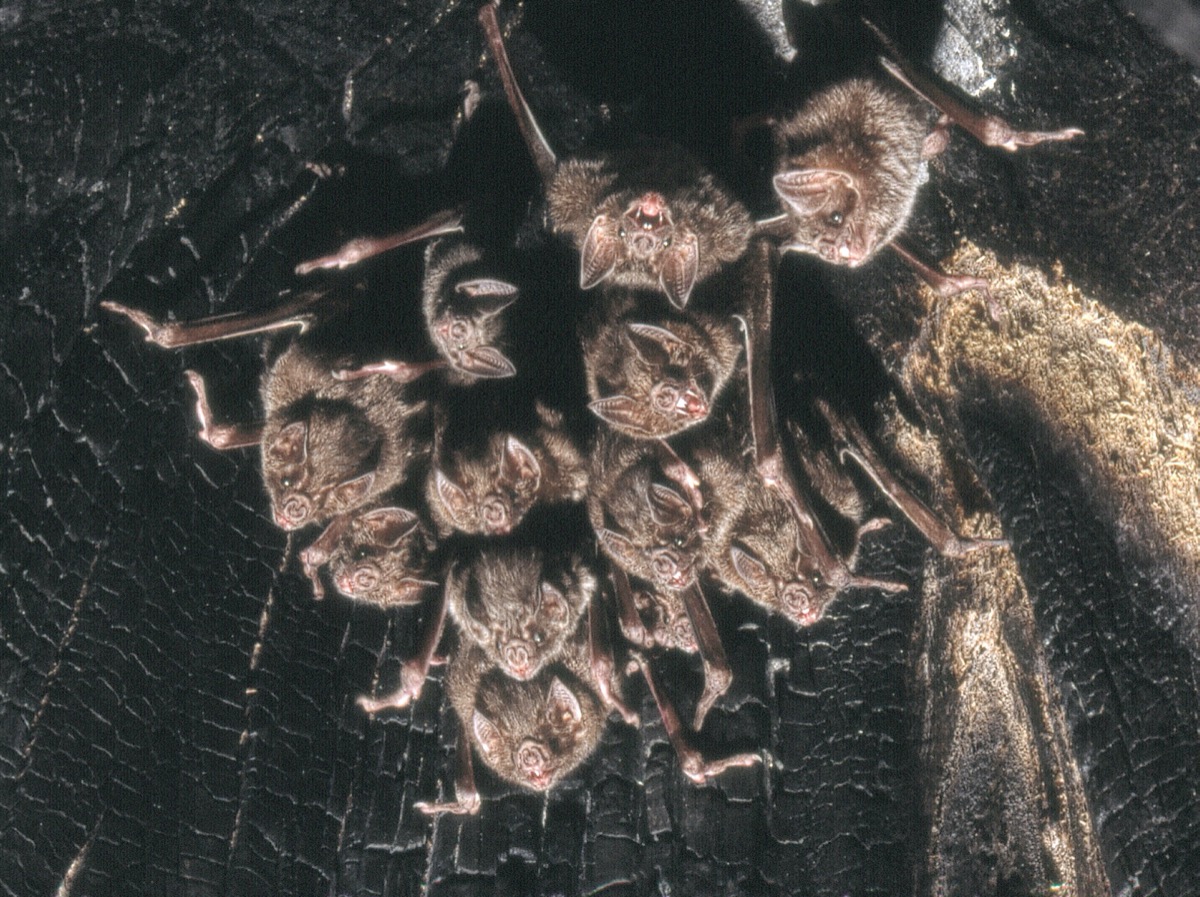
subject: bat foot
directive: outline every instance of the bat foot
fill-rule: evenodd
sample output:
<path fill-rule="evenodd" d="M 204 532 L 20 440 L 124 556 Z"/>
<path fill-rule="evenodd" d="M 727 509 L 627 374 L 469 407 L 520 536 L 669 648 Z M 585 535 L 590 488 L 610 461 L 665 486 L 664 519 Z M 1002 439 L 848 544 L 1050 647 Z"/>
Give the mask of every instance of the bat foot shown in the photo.
<path fill-rule="evenodd" d="M 706 762 L 696 750 L 686 747 L 681 753 L 681 766 L 685 775 L 696 784 L 705 784 L 709 779 L 735 767 L 747 767 L 760 763 L 762 759 L 761 755 L 757 753 L 736 754 L 720 760 Z"/>
<path fill-rule="evenodd" d="M 1080 128 L 1067 128 L 1051 131 L 1020 131 L 1012 129 L 1008 123 L 996 117 L 988 116 L 984 119 L 982 130 L 982 142 L 989 146 L 996 146 L 1013 153 L 1021 148 L 1037 145 L 1046 142 L 1066 141 L 1085 134 Z"/>
<path fill-rule="evenodd" d="M 357 698 L 356 703 L 363 711 L 372 716 L 383 710 L 392 709 L 406 709 L 412 701 L 412 695 L 402 687 L 401 689 L 381 698 L 372 698 L 364 695 Z"/>
<path fill-rule="evenodd" d="M 478 793 L 473 792 L 453 802 L 418 802 L 414 804 L 415 808 L 428 816 L 439 816 L 443 814 L 466 815 L 477 815 L 481 807 L 481 799 Z"/>

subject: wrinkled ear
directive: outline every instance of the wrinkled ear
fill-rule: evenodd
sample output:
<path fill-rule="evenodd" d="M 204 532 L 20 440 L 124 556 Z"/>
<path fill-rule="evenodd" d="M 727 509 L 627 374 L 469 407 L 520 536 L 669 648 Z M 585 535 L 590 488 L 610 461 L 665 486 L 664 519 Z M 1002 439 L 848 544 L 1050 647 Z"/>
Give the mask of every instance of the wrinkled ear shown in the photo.
<path fill-rule="evenodd" d="M 456 292 L 472 300 L 475 308 L 485 316 L 489 317 L 497 314 L 516 300 L 518 296 L 518 288 L 514 285 L 500 280 L 484 278 L 460 282 L 455 287 Z"/>
<path fill-rule="evenodd" d="M 731 560 L 738 575 L 751 592 L 761 592 L 772 587 L 772 580 L 764 564 L 756 557 L 735 544 L 731 549 Z"/>
<path fill-rule="evenodd" d="M 434 471 L 436 492 L 448 515 L 458 527 L 470 526 L 470 508 L 471 503 L 465 491 L 447 477 L 438 467 Z"/>
<path fill-rule="evenodd" d="M 661 360 L 664 353 L 669 361 L 677 361 L 688 354 L 689 345 L 673 332 L 660 326 L 641 323 L 629 323 L 627 327 L 631 335 L 631 343 L 642 358 L 651 364 Z"/>
<path fill-rule="evenodd" d="M 689 233 L 677 238 L 672 246 L 666 251 L 660 274 L 660 285 L 673 305 L 680 309 L 685 307 L 698 277 L 699 261 L 699 247 L 695 235 Z"/>
<path fill-rule="evenodd" d="M 672 526 L 686 521 L 692 515 L 692 510 L 687 501 L 674 490 L 669 487 L 659 484 L 652 484 L 650 488 L 650 511 L 653 522 L 660 526 Z"/>
<path fill-rule="evenodd" d="M 536 491 L 540 484 L 541 474 L 541 467 L 534 453 L 526 445 L 510 433 L 506 438 L 502 455 L 500 469 L 501 478 L 506 482 L 530 491 Z"/>
<path fill-rule="evenodd" d="M 632 398 L 624 395 L 618 395 L 590 402 L 588 408 L 601 419 L 615 428 L 638 435 L 649 436 L 653 435 L 645 426 L 645 410 L 642 405 Z"/>
<path fill-rule="evenodd" d="M 597 215 L 590 226 L 581 248 L 580 288 L 590 290 L 611 274 L 619 259 L 622 242 L 612 231 L 612 220 L 608 215 Z"/>
<path fill-rule="evenodd" d="M 386 602 L 390 606 L 410 606 L 418 604 L 427 589 L 435 587 L 439 584 L 434 582 L 407 578 L 398 581 L 389 589 Z"/>
<path fill-rule="evenodd" d="M 341 483 L 333 490 L 333 496 L 337 505 L 344 508 L 359 506 L 367 499 L 375 479 L 375 471 L 371 472 Z"/>
<path fill-rule="evenodd" d="M 836 189 L 843 187 L 856 190 L 855 179 L 844 171 L 828 169 L 802 169 L 778 173 L 773 179 L 773 186 L 778 196 L 799 214 L 808 215 L 816 213 L 832 199 Z"/>
<path fill-rule="evenodd" d="M 496 379 L 514 376 L 517 371 L 512 361 L 500 351 L 492 347 L 482 347 L 463 351 L 460 356 L 459 360 L 454 366 L 465 373 L 478 377 Z"/>
<path fill-rule="evenodd" d="M 559 621 L 565 619 L 568 609 L 568 601 L 561 591 L 548 582 L 542 582 L 541 587 L 541 610 L 550 620 Z"/>
<path fill-rule="evenodd" d="M 419 520 L 414 512 L 398 507 L 388 507 L 374 510 L 361 516 L 360 519 L 375 544 L 386 547 L 394 547 L 417 527 Z"/>
<path fill-rule="evenodd" d="M 496 763 L 503 749 L 503 738 L 498 728 L 486 717 L 479 710 L 475 710 L 472 719 L 472 728 L 479 748 L 485 759 L 492 763 Z"/>
<path fill-rule="evenodd" d="M 629 539 L 604 527 L 596 528 L 596 535 L 607 553 L 617 561 L 622 567 L 627 569 L 636 564 L 640 554 L 637 549 Z"/>
<path fill-rule="evenodd" d="M 307 446 L 308 426 L 306 421 L 298 421 L 283 428 L 267 448 L 267 450 L 273 458 L 285 464 L 300 464 L 304 462 L 307 456 Z"/>
<path fill-rule="evenodd" d="M 577 697 L 572 690 L 568 687 L 556 676 L 552 681 L 547 694 L 547 716 L 552 724 L 563 725 L 570 723 L 579 723 L 582 719 L 582 709 Z"/>

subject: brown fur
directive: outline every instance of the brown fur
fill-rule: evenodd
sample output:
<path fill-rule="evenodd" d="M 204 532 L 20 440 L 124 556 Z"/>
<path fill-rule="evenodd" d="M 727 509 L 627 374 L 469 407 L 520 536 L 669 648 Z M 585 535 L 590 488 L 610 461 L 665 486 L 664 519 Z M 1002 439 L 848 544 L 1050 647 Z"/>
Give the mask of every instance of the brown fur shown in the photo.
<path fill-rule="evenodd" d="M 403 386 L 382 375 L 341 382 L 330 375 L 339 360 L 315 349 L 301 339 L 288 348 L 262 378 L 261 393 L 266 416 L 262 439 L 262 471 L 276 521 L 290 530 L 365 506 L 384 492 L 404 482 L 429 451 L 426 403 L 412 399 Z"/>
<path fill-rule="evenodd" d="M 595 573 L 578 554 L 562 551 L 550 552 L 511 537 L 487 541 L 452 566 L 446 580 L 449 611 L 464 638 L 474 643 L 487 654 L 491 662 L 515 678 L 529 679 L 564 651 L 598 586 Z"/>
<path fill-rule="evenodd" d="M 530 432 L 496 430 L 488 435 L 484 444 L 439 451 L 426 482 L 426 495 L 429 508 L 440 534 L 447 535 L 454 530 L 474 534 L 503 534 L 517 526 L 534 505 L 582 501 L 587 489 L 586 461 L 564 428 L 561 414 L 538 404 L 537 414 L 542 424 Z M 538 469 L 536 481 L 512 475 L 512 466 L 505 462 L 509 437 L 515 437 L 535 457 Z M 446 489 L 445 480 L 462 492 L 462 496 Z M 464 507 L 456 508 L 450 503 L 457 499 Z M 439 474 L 445 478 L 439 489 Z"/>
<path fill-rule="evenodd" d="M 870 79 L 852 79 L 822 90 L 776 127 L 778 148 L 777 175 L 805 170 L 829 170 L 841 172 L 853 180 L 858 199 L 839 182 L 801 204 L 803 208 L 782 202 L 794 225 L 794 233 L 785 248 L 820 255 L 828 262 L 859 265 L 898 235 L 910 215 L 918 190 L 927 178 L 921 150 L 929 128 L 924 110 L 904 94 Z M 847 242 L 859 245 L 866 254 L 850 261 L 837 255 L 837 246 Z M 837 225 L 829 217 L 835 212 L 844 219 Z"/>
<path fill-rule="evenodd" d="M 452 659 L 446 678 L 446 690 L 466 735 L 488 767 L 506 781 L 536 791 L 548 791 L 595 752 L 607 717 L 595 692 L 587 652 L 586 624 L 582 622 L 566 653 L 527 682 L 514 680 L 493 664 L 485 653 L 473 645 L 463 644 Z M 578 718 L 563 715 L 551 694 L 556 681 L 573 695 Z M 536 779 L 522 769 L 522 748 L 538 752 L 543 759 Z M 480 733 L 494 736 L 488 741 L 481 740 Z"/>
<path fill-rule="evenodd" d="M 430 556 L 434 548 L 434 542 L 427 527 L 419 519 L 413 520 L 411 530 L 402 524 L 398 527 L 395 519 L 406 512 L 396 508 L 376 508 L 356 514 L 332 551 L 328 563 L 330 573 L 339 591 L 347 597 L 382 608 L 413 605 L 420 602 L 432 574 Z"/>
<path fill-rule="evenodd" d="M 673 219 L 676 241 L 681 233 L 694 234 L 698 245 L 697 284 L 743 254 L 752 232 L 752 222 L 746 209 L 699 163 L 678 146 L 645 143 L 605 155 L 570 159 L 561 162 L 546 192 L 553 231 L 569 236 L 576 248 L 582 250 L 588 231 L 599 214 L 617 220 L 648 190 L 662 195 Z M 659 291 L 661 270 L 655 256 L 647 263 L 625 252 L 610 276 L 612 285 Z"/>

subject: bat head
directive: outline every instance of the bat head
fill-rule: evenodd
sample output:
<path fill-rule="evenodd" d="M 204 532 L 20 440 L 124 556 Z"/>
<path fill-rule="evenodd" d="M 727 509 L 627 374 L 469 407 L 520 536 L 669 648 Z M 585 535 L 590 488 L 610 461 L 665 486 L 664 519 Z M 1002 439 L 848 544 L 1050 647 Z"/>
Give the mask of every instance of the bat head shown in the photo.
<path fill-rule="evenodd" d="M 872 256 L 878 248 L 879 231 L 869 222 L 857 179 L 847 172 L 831 169 L 790 169 L 774 175 L 773 186 L 794 224 L 794 234 L 784 249 L 818 255 L 828 263 L 853 267 L 860 265 Z"/>
<path fill-rule="evenodd" d="M 458 531 L 492 536 L 508 534 L 517 526 L 537 501 L 543 475 L 542 465 L 534 451 L 511 433 L 496 433 L 489 440 L 488 450 L 482 458 L 455 457 L 453 475 L 438 465 L 430 472 L 427 497 L 434 515 Z"/>
<path fill-rule="evenodd" d="M 681 309 L 686 305 L 698 277 L 700 263 L 698 238 L 689 228 L 677 224 L 665 199 L 660 193 L 649 191 L 632 200 L 621 215 L 601 213 L 594 218 L 581 247 L 580 288 L 589 289 L 612 277 L 635 285 L 660 288 L 674 306 Z"/>
<path fill-rule="evenodd" d="M 515 286 L 504 281 L 488 278 L 478 278 L 456 282 L 447 300 L 431 308 L 431 315 L 427 323 L 430 337 L 439 354 L 455 369 L 472 378 L 500 378 L 514 376 L 517 368 L 498 346 L 503 338 L 504 324 L 501 312 L 516 300 L 518 292 Z"/>
<path fill-rule="evenodd" d="M 678 592 L 640 589 L 634 592 L 634 602 L 642 621 L 655 645 L 668 649 L 676 649 L 689 653 L 696 653 L 698 649 L 694 629 Z"/>
<path fill-rule="evenodd" d="M 836 594 L 836 589 L 818 578 L 798 571 L 798 559 L 794 558 L 792 563 L 772 564 L 773 558 L 755 552 L 747 546 L 735 544 L 730 549 L 732 566 L 736 573 L 740 589 L 755 602 L 776 611 L 799 626 L 806 627 L 819 621 Z M 795 547 L 790 551 L 781 554 L 795 553 Z"/>
<path fill-rule="evenodd" d="M 447 582 L 450 611 L 466 636 L 483 650 L 493 663 L 514 679 L 524 681 L 534 678 L 545 665 L 563 652 L 597 586 L 594 573 L 576 557 L 548 558 L 534 547 L 508 544 L 484 548 L 466 566 L 453 568 Z"/>
<path fill-rule="evenodd" d="M 328 559 L 329 568 L 339 592 L 347 597 L 384 608 L 418 604 L 426 590 L 438 584 L 429 580 L 429 559 L 432 543 L 428 533 L 414 512 L 398 507 L 383 507 L 355 515 Z"/>

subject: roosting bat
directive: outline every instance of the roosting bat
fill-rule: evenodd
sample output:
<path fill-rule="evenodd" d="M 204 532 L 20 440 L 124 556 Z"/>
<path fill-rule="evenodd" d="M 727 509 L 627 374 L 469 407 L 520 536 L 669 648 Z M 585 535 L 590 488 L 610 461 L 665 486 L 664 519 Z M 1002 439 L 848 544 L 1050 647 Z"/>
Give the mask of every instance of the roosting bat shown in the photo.
<path fill-rule="evenodd" d="M 200 438 L 219 450 L 261 445 L 263 479 L 272 504 L 272 518 L 281 528 L 292 530 L 355 510 L 403 482 L 429 452 L 428 403 L 411 395 L 397 378 L 375 377 L 341 380 L 332 376 L 341 359 L 304 334 L 282 353 L 261 378 L 260 392 L 266 420 L 260 425 L 221 425 L 214 422 L 202 376 L 189 370 L 188 377 L 197 397 Z M 146 330 L 149 340 L 165 346 L 182 346 L 292 326 L 305 329 L 311 324 L 323 297 L 319 294 L 306 294 L 267 314 L 225 316 L 192 322 L 161 325 L 142 312 L 111 302 L 102 303 L 107 310 L 128 316 Z M 409 374 L 417 377 L 423 370 L 417 366 Z"/>
<path fill-rule="evenodd" d="M 798 111 L 778 123 L 774 130 L 778 153 L 773 186 L 786 211 L 786 223 L 776 222 L 786 234 L 784 249 L 814 254 L 831 263 L 855 267 L 869 260 L 881 247 L 889 245 L 927 281 L 944 293 L 987 286 L 977 278 L 952 278 L 922 264 L 907 248 L 895 242 L 910 216 L 918 190 L 927 179 L 925 160 L 946 148 L 949 124 L 957 123 L 986 145 L 1013 150 L 1047 141 L 1066 140 L 1083 133 L 1074 127 L 1050 132 L 1018 132 L 1001 119 L 970 108 L 926 74 L 903 60 L 879 31 L 867 23 L 896 59 L 879 58 L 889 73 L 944 114 L 931 131 L 924 109 L 910 96 L 874 79 L 856 78 L 831 86 L 811 97 Z"/>
<path fill-rule="evenodd" d="M 706 421 L 714 402 L 735 371 L 742 345 L 732 320 L 708 313 L 665 314 L 649 312 L 634 293 L 613 290 L 604 308 L 593 310 L 583 328 L 582 341 L 587 386 L 591 411 L 615 429 L 635 438 L 666 438 Z"/>
<path fill-rule="evenodd" d="M 552 229 L 569 237 L 581 254 L 580 285 L 585 290 L 606 282 L 625 287 L 663 292 L 676 307 L 685 306 L 694 286 L 742 254 L 754 227 L 747 211 L 720 183 L 687 153 L 678 146 L 645 142 L 609 153 L 569 159 L 559 163 L 540 130 L 518 86 L 506 53 L 493 2 L 486 2 L 478 13 L 504 88 L 543 181 Z"/>
<path fill-rule="evenodd" d="M 527 680 L 564 651 L 597 587 L 596 573 L 563 533 L 554 533 L 552 522 L 533 539 L 527 528 L 511 536 L 479 541 L 451 563 L 445 585 L 451 614 L 462 636 L 482 649 L 491 662 L 513 678 Z M 564 519 L 566 515 L 551 515 L 551 521 Z"/>
<path fill-rule="evenodd" d="M 564 422 L 562 414 L 528 398 L 530 384 L 514 383 L 512 389 L 475 389 L 464 393 L 451 409 L 440 414 L 434 463 L 427 479 L 426 494 L 430 511 L 442 536 L 456 530 L 468 534 L 505 535 L 519 525 L 531 508 L 538 505 L 582 501 L 587 487 L 587 464 Z"/>

